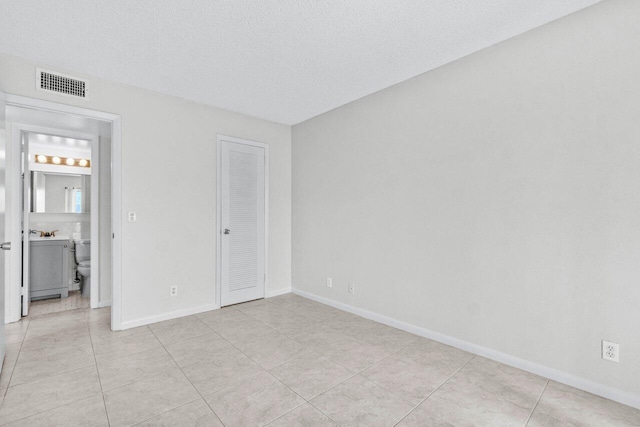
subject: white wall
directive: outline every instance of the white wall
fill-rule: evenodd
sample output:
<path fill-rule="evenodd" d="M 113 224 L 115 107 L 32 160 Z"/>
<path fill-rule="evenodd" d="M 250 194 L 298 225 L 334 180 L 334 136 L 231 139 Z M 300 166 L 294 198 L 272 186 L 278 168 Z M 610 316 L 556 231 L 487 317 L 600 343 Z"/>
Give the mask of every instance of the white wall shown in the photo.
<path fill-rule="evenodd" d="M 297 289 L 386 316 L 614 388 L 640 401 L 640 190 L 640 1 L 610 0 L 293 127 L 293 283 Z M 605 362 L 599 357 L 602 338 L 620 343 L 620 364 Z M 347 293 L 347 281 L 355 281 L 355 296 Z M 333 277 L 333 288 L 326 288 L 326 277 Z"/>
<path fill-rule="evenodd" d="M 215 289 L 216 139 L 217 133 L 270 143 L 270 251 L 269 270 L 271 275 L 269 293 L 290 289 L 291 253 L 291 127 L 252 118 L 148 91 L 84 76 L 90 80 L 90 100 L 79 100 L 36 91 L 34 82 L 35 66 L 48 66 L 0 54 L 0 91 L 119 114 L 122 118 L 122 248 L 123 252 L 122 291 L 122 319 L 124 328 L 161 319 L 165 316 L 184 314 L 212 307 L 215 300 Z M 128 211 L 137 211 L 137 223 L 126 222 Z M 170 286 L 177 284 L 179 288 L 177 297 L 169 297 Z M 72 70 L 58 70 L 64 73 L 75 74 Z"/>

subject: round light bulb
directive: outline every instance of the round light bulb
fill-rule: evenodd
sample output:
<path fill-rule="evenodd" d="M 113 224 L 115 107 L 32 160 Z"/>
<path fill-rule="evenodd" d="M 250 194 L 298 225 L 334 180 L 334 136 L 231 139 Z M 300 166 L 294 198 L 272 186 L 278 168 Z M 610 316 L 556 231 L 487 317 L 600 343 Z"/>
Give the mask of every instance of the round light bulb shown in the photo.
<path fill-rule="evenodd" d="M 79 161 L 79 165 L 82 167 L 86 167 L 88 163 L 89 162 L 85 159 L 80 159 Z"/>
<path fill-rule="evenodd" d="M 42 163 L 46 163 L 47 161 L 47 157 L 43 155 L 37 155 L 36 160 L 37 158 L 37 162 Z"/>
<path fill-rule="evenodd" d="M 52 162 L 55 164 L 59 164 L 61 163 L 61 159 L 59 157 L 55 156 L 52 158 Z"/>
<path fill-rule="evenodd" d="M 67 158 L 65 162 L 68 166 L 73 166 L 75 164 L 75 160 L 72 158 Z"/>

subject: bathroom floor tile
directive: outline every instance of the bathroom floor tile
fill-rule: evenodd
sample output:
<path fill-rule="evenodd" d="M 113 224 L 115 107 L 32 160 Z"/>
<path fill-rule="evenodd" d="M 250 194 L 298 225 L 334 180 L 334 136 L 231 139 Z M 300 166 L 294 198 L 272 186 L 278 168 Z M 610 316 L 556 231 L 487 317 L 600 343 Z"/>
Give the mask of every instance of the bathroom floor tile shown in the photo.
<path fill-rule="evenodd" d="M 186 427 L 224 427 L 218 418 L 203 399 L 199 399 L 195 401 L 182 406 L 154 417 L 135 425 L 137 427 L 171 427 L 175 426 Z"/>
<path fill-rule="evenodd" d="M 90 298 L 82 296 L 80 291 L 70 291 L 67 298 L 58 298 L 31 302 L 29 310 L 30 315 L 37 315 L 61 312 L 78 309 L 88 309 L 90 306 Z"/>
<path fill-rule="evenodd" d="M 306 402 L 303 399 L 281 383 L 268 373 L 265 372 L 247 379 L 233 386 L 206 397 L 206 401 L 226 426 L 250 426 L 263 425 L 274 420 Z"/>
<path fill-rule="evenodd" d="M 36 381 L 8 388 L 0 413 L 0 418 L 4 423 L 16 420 L 51 409 L 100 393 L 100 385 L 97 372 L 95 367 L 89 367 L 46 378 Z"/>
<path fill-rule="evenodd" d="M 174 368 L 161 374 L 130 384 L 110 390 L 104 393 L 104 397 L 108 415 L 111 426 L 118 426 L 131 425 L 145 420 L 195 400 L 201 397 L 178 368 Z"/>
<path fill-rule="evenodd" d="M 322 394 L 314 399 L 310 403 L 341 425 L 384 426 L 392 426 L 413 408 L 412 404 L 387 390 L 367 380 L 363 376 L 357 375 Z"/>

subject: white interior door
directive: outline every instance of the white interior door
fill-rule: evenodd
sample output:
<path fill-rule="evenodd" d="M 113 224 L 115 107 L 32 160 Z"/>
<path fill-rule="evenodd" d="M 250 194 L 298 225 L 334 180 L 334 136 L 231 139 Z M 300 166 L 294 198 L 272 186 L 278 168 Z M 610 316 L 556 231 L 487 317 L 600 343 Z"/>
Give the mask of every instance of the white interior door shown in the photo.
<path fill-rule="evenodd" d="M 0 241 L 2 250 L 0 250 L 0 372 L 2 371 L 2 367 L 5 354 L 5 338 L 4 334 L 5 312 L 5 257 L 4 250 L 10 250 L 11 246 L 10 242 L 5 242 L 5 209 L 6 205 L 5 192 L 5 169 L 6 147 L 5 119 L 6 111 L 6 106 L 4 93 L 0 91 Z"/>
<path fill-rule="evenodd" d="M 28 160 L 29 152 L 28 132 L 21 132 L 22 158 L 22 231 L 22 273 L 21 296 L 21 310 L 22 316 L 27 316 L 29 312 L 30 298 L 30 271 L 29 267 L 30 263 L 30 220 L 29 216 L 30 210 L 30 197 L 31 179 Z"/>
<path fill-rule="evenodd" d="M 263 298 L 265 294 L 265 230 L 265 148 L 230 141 L 220 140 L 220 180 L 219 184 L 220 198 L 220 234 L 221 244 L 220 265 L 221 291 L 220 300 L 222 306 Z"/>

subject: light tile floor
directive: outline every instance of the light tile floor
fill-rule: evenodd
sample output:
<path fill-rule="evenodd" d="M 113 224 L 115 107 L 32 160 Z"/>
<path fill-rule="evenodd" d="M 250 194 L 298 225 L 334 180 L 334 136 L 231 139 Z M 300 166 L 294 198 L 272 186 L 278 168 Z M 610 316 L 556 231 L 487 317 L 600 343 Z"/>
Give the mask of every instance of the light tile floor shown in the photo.
<path fill-rule="evenodd" d="M 43 300 L 31 301 L 29 308 L 29 314 L 32 316 L 71 310 L 82 308 L 90 308 L 90 299 L 87 297 L 83 298 L 80 291 L 70 291 L 67 298 L 55 298 Z"/>
<path fill-rule="evenodd" d="M 640 426 L 640 411 L 450 347 L 289 294 L 120 332 L 109 331 L 109 309 L 82 309 L 37 316 L 7 326 L 7 353 L 0 381 L 0 424 L 16 426 L 117 426 L 134 425 L 157 426 L 395 426 Z"/>

